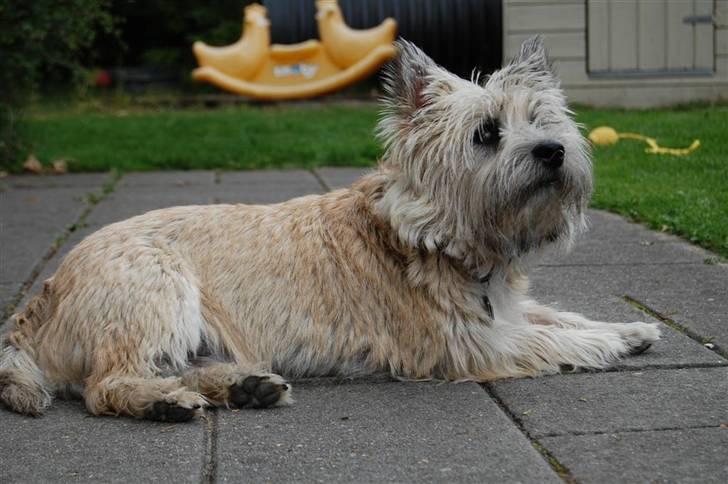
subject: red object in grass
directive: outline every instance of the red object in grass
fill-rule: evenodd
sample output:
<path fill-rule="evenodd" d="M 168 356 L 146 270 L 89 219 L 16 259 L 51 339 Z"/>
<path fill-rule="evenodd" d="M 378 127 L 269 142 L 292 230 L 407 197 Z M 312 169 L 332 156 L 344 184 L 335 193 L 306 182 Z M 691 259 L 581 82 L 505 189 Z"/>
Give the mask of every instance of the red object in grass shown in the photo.
<path fill-rule="evenodd" d="M 112 82 L 112 78 L 109 72 L 105 70 L 100 70 L 97 74 L 94 81 L 96 87 L 105 88 L 111 86 Z"/>

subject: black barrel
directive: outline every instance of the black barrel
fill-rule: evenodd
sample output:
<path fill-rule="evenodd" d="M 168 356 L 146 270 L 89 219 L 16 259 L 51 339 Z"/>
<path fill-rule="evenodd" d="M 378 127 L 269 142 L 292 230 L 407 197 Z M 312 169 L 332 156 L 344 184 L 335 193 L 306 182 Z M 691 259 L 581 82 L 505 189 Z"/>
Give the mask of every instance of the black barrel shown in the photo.
<path fill-rule="evenodd" d="M 377 25 L 387 17 L 393 17 L 398 23 L 398 35 L 416 44 L 441 65 L 463 77 L 469 78 L 474 68 L 487 74 L 500 67 L 502 58 L 502 0 L 338 0 L 348 26 L 355 28 L 369 28 Z M 272 42 L 286 44 L 318 38 L 315 16 L 315 0 L 268 0 L 263 2 L 267 9 L 271 25 Z"/>

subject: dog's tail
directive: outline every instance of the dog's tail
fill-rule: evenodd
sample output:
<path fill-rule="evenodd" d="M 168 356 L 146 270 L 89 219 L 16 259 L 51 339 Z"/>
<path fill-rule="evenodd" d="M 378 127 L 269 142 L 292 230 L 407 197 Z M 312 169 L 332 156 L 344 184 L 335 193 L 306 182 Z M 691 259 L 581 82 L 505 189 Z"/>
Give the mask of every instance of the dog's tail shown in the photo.
<path fill-rule="evenodd" d="M 38 328 L 47 321 L 50 315 L 50 296 L 47 283 L 44 292 L 31 300 L 24 311 L 14 315 L 6 328 L 0 336 L 0 401 L 11 410 L 23 414 L 36 416 L 42 414 L 52 401 L 52 391 L 44 375 L 35 358 L 34 335 Z"/>

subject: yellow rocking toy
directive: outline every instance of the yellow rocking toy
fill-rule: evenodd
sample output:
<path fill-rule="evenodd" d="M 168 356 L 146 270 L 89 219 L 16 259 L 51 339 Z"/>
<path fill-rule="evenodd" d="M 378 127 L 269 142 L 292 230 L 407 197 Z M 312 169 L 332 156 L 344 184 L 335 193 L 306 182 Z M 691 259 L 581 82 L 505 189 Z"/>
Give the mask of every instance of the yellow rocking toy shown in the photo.
<path fill-rule="evenodd" d="M 267 10 L 259 4 L 253 4 L 245 8 L 243 35 L 237 43 L 223 47 L 212 47 L 198 41 L 193 44 L 193 51 L 200 67 L 194 70 L 192 75 L 195 80 L 209 82 L 231 92 L 264 100 L 300 99 L 321 95 L 335 91 L 371 75 L 385 62 L 396 55 L 393 43 L 396 33 L 396 22 L 390 17 L 374 28 L 363 30 L 350 29 L 346 24 L 336 0 L 316 0 L 318 28 L 321 40 L 310 40 L 296 44 L 286 45 L 270 44 L 270 23 L 267 17 Z"/>
<path fill-rule="evenodd" d="M 611 127 L 605 126 L 601 126 L 591 131 L 588 136 L 591 142 L 596 145 L 609 145 L 616 144 L 621 139 L 629 139 L 643 141 L 649 146 L 644 151 L 649 154 L 666 154 L 678 156 L 683 156 L 688 154 L 697 149 L 700 145 L 700 141 L 695 139 L 689 147 L 685 148 L 670 148 L 660 147 L 657 143 L 656 139 L 635 133 L 619 133 Z"/>

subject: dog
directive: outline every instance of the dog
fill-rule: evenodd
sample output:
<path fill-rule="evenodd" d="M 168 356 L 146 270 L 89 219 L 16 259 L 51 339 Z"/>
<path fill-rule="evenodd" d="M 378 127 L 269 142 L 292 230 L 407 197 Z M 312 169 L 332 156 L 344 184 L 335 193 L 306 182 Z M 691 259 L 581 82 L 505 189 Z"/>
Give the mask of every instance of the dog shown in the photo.
<path fill-rule="evenodd" d="M 446 71 L 410 42 L 398 41 L 398 55 L 385 70 L 385 108 L 377 132 L 386 149 L 378 167 L 349 188 L 266 206 L 224 205 L 178 207 L 158 210 L 104 227 L 75 246 L 43 288 L 15 318 L 0 340 L 0 399 L 9 409 L 28 415 L 41 415 L 58 391 L 78 391 L 92 415 L 122 415 L 164 421 L 187 421 L 207 405 L 260 409 L 292 403 L 290 379 L 328 375 L 352 376 L 383 372 L 404 380 L 485 381 L 559 373 L 564 367 L 601 369 L 626 355 L 643 352 L 660 337 L 657 324 L 593 322 L 575 313 L 559 312 L 539 304 L 527 296 L 527 274 L 546 246 L 568 247 L 585 225 L 585 212 L 593 186 L 589 148 L 573 119 L 539 37 L 527 40 L 511 63 L 482 80 L 465 80 Z"/>

